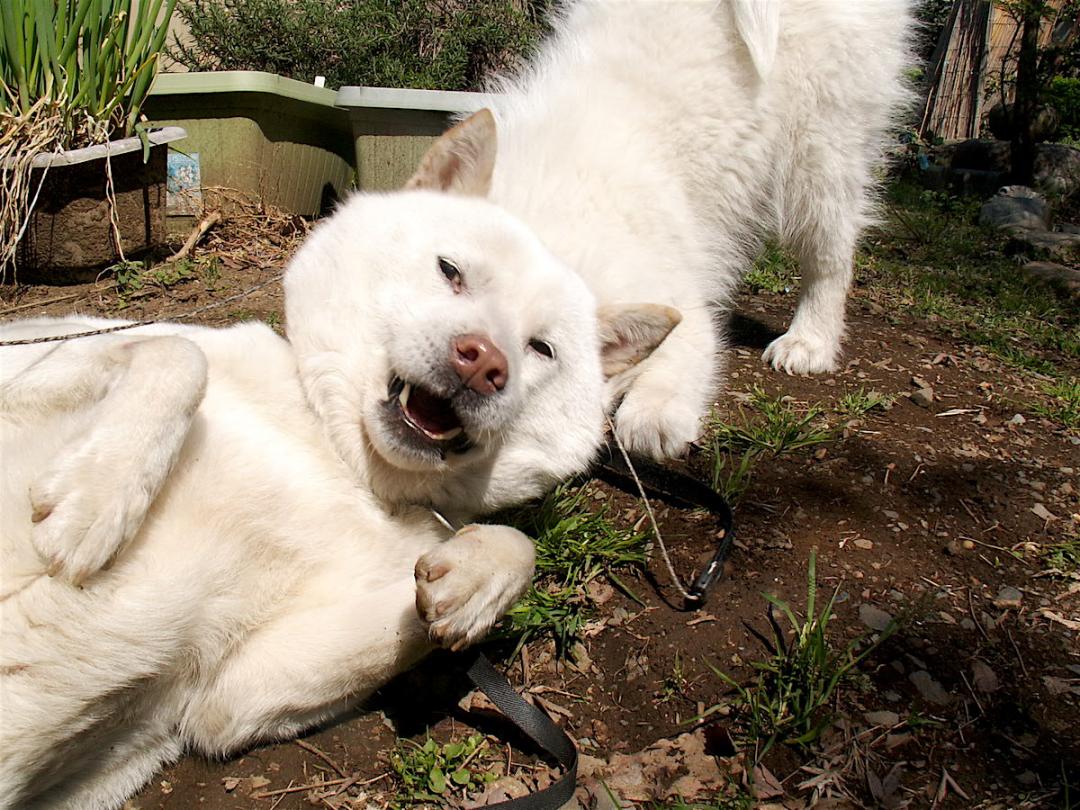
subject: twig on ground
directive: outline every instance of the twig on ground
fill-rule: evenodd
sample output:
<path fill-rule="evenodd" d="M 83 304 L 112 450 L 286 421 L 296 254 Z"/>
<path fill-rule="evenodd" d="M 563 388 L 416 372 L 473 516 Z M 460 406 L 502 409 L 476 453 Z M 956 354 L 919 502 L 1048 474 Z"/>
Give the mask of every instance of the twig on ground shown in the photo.
<path fill-rule="evenodd" d="M 168 262 L 178 261 L 186 257 L 206 232 L 212 227 L 222 221 L 222 216 L 220 212 L 215 210 L 205 216 L 190 234 L 181 248 L 166 260 Z"/>
<path fill-rule="evenodd" d="M 315 746 L 303 740 L 298 739 L 294 742 L 300 747 L 316 756 L 327 764 L 342 777 L 346 779 L 350 777 L 330 756 Z"/>

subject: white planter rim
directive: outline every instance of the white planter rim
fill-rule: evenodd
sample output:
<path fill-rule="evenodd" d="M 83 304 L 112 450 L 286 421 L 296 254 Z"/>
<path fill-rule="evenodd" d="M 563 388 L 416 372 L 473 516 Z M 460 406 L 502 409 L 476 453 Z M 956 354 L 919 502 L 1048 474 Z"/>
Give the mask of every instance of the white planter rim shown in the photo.
<path fill-rule="evenodd" d="M 353 86 L 343 86 L 337 92 L 336 106 L 350 109 L 366 108 L 431 111 L 453 113 L 474 112 L 490 105 L 496 96 L 490 93 Z"/>
<path fill-rule="evenodd" d="M 33 160 L 31 164 L 33 168 L 52 167 L 84 163 L 99 159 L 142 150 L 143 142 L 137 135 L 127 138 L 73 150 L 39 154 Z M 185 138 L 187 134 L 183 127 L 169 126 L 151 130 L 146 137 L 153 146 L 165 144 Z"/>

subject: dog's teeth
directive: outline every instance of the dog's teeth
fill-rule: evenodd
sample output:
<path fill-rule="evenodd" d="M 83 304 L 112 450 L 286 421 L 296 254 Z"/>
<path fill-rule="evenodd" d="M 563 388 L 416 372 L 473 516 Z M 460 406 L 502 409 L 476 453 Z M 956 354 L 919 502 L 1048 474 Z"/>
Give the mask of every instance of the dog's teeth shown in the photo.
<path fill-rule="evenodd" d="M 408 400 L 411 393 L 411 383 L 405 382 L 398 398 L 400 404 L 403 409 L 407 407 Z"/>
<path fill-rule="evenodd" d="M 443 433 L 428 433 L 429 437 L 438 441 L 446 441 L 455 438 L 462 433 L 462 427 L 455 427 L 448 431 Z"/>

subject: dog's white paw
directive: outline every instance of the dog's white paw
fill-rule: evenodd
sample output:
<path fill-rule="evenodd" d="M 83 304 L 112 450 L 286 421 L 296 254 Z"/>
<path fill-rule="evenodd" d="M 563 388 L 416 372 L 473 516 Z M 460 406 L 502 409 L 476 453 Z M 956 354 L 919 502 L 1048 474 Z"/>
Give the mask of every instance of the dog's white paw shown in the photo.
<path fill-rule="evenodd" d="M 761 358 L 776 369 L 793 375 L 819 373 L 837 370 L 840 347 L 838 341 L 789 331 L 769 344 Z"/>
<path fill-rule="evenodd" d="M 650 390 L 640 390 L 632 388 L 619 407 L 615 416 L 615 428 L 621 443 L 628 452 L 661 461 L 684 456 L 690 443 L 701 435 L 703 412 L 678 392 L 659 394 Z"/>
<path fill-rule="evenodd" d="M 430 641 L 457 651 L 481 639 L 527 589 L 533 572 L 535 553 L 532 541 L 517 529 L 499 525 L 475 524 L 465 527 L 454 536 L 422 556 L 415 565 L 417 614 L 427 626 Z"/>
<path fill-rule="evenodd" d="M 151 500 L 151 494 L 130 459 L 121 460 L 103 457 L 90 446 L 72 454 L 32 486 L 30 492 L 32 529 L 31 541 L 50 575 L 60 577 L 77 585 L 107 565 L 134 536 L 143 522 Z"/>

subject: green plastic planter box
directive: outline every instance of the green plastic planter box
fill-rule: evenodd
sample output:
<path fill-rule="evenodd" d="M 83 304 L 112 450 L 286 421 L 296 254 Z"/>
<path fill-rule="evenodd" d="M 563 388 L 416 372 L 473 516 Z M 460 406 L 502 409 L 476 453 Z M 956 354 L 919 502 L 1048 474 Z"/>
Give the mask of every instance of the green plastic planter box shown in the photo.
<path fill-rule="evenodd" d="M 347 111 L 354 137 L 358 188 L 367 191 L 385 191 L 399 189 L 412 175 L 431 142 L 452 124 L 455 114 L 472 112 L 487 106 L 491 98 L 489 94 L 463 92 L 345 86 L 337 92 L 337 105 Z"/>
<path fill-rule="evenodd" d="M 320 214 L 351 187 L 354 177 L 354 149 L 348 114 L 335 105 L 336 91 L 257 71 L 226 71 L 206 73 L 160 73 L 142 110 L 153 123 L 182 126 L 189 134 L 182 148 L 193 164 L 184 176 L 194 178 L 202 188 L 223 187 L 240 191 L 291 213 L 312 216 Z M 172 213 L 195 214 L 182 208 Z M 171 180 L 177 174 L 170 169 Z"/>

